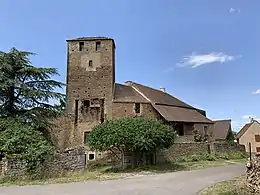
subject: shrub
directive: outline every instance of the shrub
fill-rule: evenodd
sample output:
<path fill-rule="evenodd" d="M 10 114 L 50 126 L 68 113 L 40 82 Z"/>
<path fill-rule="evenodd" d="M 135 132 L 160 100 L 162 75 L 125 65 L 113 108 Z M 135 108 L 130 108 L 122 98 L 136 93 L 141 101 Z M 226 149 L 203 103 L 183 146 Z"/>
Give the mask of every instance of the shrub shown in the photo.
<path fill-rule="evenodd" d="M 109 120 L 93 128 L 88 139 L 88 146 L 92 149 L 100 151 L 106 151 L 113 147 L 118 149 L 121 151 L 143 152 L 152 151 L 156 149 L 161 149 L 170 147 L 173 143 L 175 136 L 173 129 L 166 125 L 156 120 L 141 118 L 123 118 L 116 120 Z"/>
<path fill-rule="evenodd" d="M 26 169 L 29 174 L 39 174 L 41 170 L 41 165 L 47 157 L 54 153 L 54 148 L 43 135 L 42 133 L 25 124 L 24 124 L 13 119 L 0 119 L 0 154 L 7 158 L 11 157 L 23 160 L 26 162 Z"/>

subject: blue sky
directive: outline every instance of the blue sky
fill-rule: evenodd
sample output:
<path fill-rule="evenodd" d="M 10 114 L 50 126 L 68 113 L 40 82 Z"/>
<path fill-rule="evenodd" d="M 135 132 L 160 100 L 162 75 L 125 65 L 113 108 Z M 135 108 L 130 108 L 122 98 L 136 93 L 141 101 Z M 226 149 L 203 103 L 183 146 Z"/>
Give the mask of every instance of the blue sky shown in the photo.
<path fill-rule="evenodd" d="M 202 0 L 109 0 L 78 0 L 70 1 L 0 0 L 0 6 L 1 10 L 0 15 L 1 28 L 0 33 L 0 50 L 7 51 L 12 47 L 37 53 L 38 55 L 32 58 L 32 62 L 37 66 L 52 67 L 57 67 L 61 75 L 58 79 L 65 82 L 66 70 L 66 39 L 83 36 L 106 36 L 116 39 L 116 81 L 120 83 L 131 80 L 156 88 L 163 87 L 170 93 L 190 104 L 206 110 L 209 117 L 213 119 L 233 119 L 233 129 L 236 130 L 248 120 L 248 114 L 260 119 L 260 79 L 259 75 L 260 67 L 259 63 L 260 53 L 260 23 L 256 21 L 260 16 L 260 0 L 247 1 L 243 0 L 216 1 Z"/>

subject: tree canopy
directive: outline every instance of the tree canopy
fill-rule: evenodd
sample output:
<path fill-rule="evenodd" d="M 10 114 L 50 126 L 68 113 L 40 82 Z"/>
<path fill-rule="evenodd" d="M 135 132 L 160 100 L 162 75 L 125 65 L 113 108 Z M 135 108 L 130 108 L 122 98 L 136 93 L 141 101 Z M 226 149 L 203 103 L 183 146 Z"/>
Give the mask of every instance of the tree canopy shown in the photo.
<path fill-rule="evenodd" d="M 18 119 L 24 122 L 29 122 L 31 125 L 40 127 L 48 125 L 48 119 L 56 116 L 61 113 L 61 106 L 49 103 L 57 101 L 63 103 L 64 95 L 55 91 L 55 89 L 64 87 L 63 83 L 56 81 L 51 78 L 53 76 L 58 75 L 57 69 L 53 68 L 44 68 L 33 66 L 29 58 L 32 55 L 36 55 L 33 53 L 24 51 L 20 51 L 13 47 L 9 52 L 0 51 L 0 118 L 9 117 Z"/>
<path fill-rule="evenodd" d="M 150 151 L 155 149 L 166 148 L 170 147 L 173 143 L 175 136 L 173 129 L 166 125 L 156 120 L 149 119 L 143 118 L 122 118 L 117 120 L 109 120 L 99 125 L 94 127 L 89 136 L 88 141 L 88 146 L 92 149 L 100 151 L 104 151 L 108 150 L 113 147 L 117 148 L 122 151 L 138 151 L 143 152 Z"/>

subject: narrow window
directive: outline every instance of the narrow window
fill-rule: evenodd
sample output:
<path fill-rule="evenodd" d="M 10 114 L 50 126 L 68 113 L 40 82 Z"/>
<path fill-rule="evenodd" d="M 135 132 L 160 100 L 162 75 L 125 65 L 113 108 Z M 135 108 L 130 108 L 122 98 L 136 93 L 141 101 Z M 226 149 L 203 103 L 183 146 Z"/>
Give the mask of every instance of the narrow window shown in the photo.
<path fill-rule="evenodd" d="M 101 42 L 99 41 L 97 41 L 96 44 L 96 51 L 100 50 L 101 46 Z"/>
<path fill-rule="evenodd" d="M 101 99 L 100 108 L 101 106 L 100 120 L 101 123 L 103 123 L 105 119 L 104 116 L 104 99 Z"/>
<path fill-rule="evenodd" d="M 78 121 L 78 101 L 80 100 L 75 100 L 75 123 L 74 121 L 75 125 L 77 125 Z"/>
<path fill-rule="evenodd" d="M 204 126 L 204 134 L 207 135 L 208 133 L 208 127 L 206 126 Z"/>
<path fill-rule="evenodd" d="M 84 47 L 84 42 L 79 42 L 79 51 L 82 51 Z"/>
<path fill-rule="evenodd" d="M 93 67 L 93 61 L 91 60 L 89 60 L 89 67 Z"/>
<path fill-rule="evenodd" d="M 84 132 L 84 144 L 87 144 L 90 132 Z"/>
<path fill-rule="evenodd" d="M 260 147 L 256 147 L 256 152 L 260 152 Z"/>
<path fill-rule="evenodd" d="M 140 103 L 135 103 L 135 113 L 138 113 L 136 114 L 140 113 Z"/>
<path fill-rule="evenodd" d="M 256 142 L 260 142 L 260 135 L 255 135 L 255 140 Z"/>
<path fill-rule="evenodd" d="M 176 125 L 178 132 L 179 137 L 180 136 L 184 136 L 184 125 L 183 124 L 180 124 Z"/>
<path fill-rule="evenodd" d="M 94 160 L 95 159 L 95 155 L 93 154 L 89 154 L 89 160 Z"/>
<path fill-rule="evenodd" d="M 88 100 L 84 100 L 83 104 L 85 108 L 86 106 L 88 108 L 90 105 L 90 101 Z"/>

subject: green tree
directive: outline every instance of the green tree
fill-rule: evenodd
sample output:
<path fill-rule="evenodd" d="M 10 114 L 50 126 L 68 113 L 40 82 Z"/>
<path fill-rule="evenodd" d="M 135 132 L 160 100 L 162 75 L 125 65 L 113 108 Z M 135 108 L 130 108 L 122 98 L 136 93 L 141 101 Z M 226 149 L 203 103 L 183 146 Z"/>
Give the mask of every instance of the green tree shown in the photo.
<path fill-rule="evenodd" d="M 160 122 L 156 120 L 141 118 L 122 118 L 117 120 L 109 120 L 99 125 L 94 127 L 88 138 L 88 145 L 91 149 L 101 151 L 107 151 L 114 148 L 118 149 L 122 152 L 126 151 L 133 152 L 145 153 L 157 149 L 161 149 L 170 147 L 174 143 L 175 134 L 172 128 L 167 125 Z"/>
<path fill-rule="evenodd" d="M 55 117 L 61 113 L 61 106 L 49 103 L 52 101 L 63 101 L 64 95 L 55 91 L 55 89 L 64 87 L 63 83 L 51 79 L 51 77 L 58 74 L 57 69 L 53 68 L 42 68 L 33 66 L 29 58 L 33 53 L 24 51 L 20 51 L 13 47 L 9 52 L 0 52 L 0 117 L 10 117 L 18 119 L 24 122 L 28 122 L 32 125 L 38 127 L 46 127 L 50 118 Z"/>
<path fill-rule="evenodd" d="M 22 123 L 12 118 L 6 118 L 4 119 L 0 119 L 0 156 L 3 157 L 20 159 L 26 161 L 26 166 L 28 173 L 32 174 L 39 173 L 42 164 L 47 157 L 53 155 L 55 150 L 51 144 L 43 135 L 40 131 L 36 131 L 30 126 Z"/>

